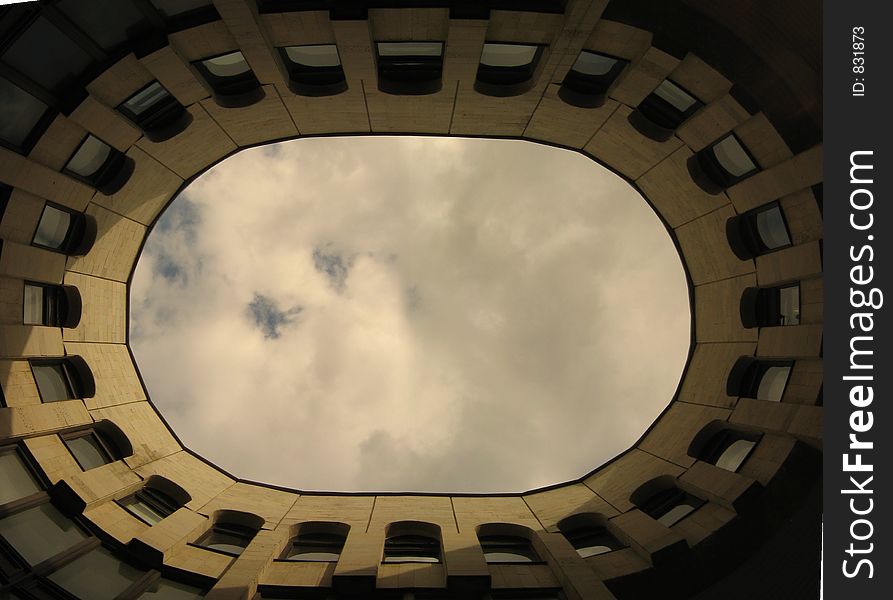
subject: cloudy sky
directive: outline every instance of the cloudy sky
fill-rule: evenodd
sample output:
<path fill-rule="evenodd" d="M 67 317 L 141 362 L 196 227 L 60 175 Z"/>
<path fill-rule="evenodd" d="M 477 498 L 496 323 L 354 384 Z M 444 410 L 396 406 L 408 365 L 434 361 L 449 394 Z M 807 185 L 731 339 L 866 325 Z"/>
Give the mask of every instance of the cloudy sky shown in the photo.
<path fill-rule="evenodd" d="M 521 491 L 578 477 L 630 446 L 672 398 L 689 346 L 689 308 L 683 272 L 671 240 L 647 204 L 622 180 L 576 153 L 518 141 L 378 137 L 306 139 L 244 151 L 208 171 L 173 202 L 152 233 L 133 279 L 131 302 L 131 344 L 152 399 L 186 445 L 238 477 L 309 490 L 501 492 Z"/>

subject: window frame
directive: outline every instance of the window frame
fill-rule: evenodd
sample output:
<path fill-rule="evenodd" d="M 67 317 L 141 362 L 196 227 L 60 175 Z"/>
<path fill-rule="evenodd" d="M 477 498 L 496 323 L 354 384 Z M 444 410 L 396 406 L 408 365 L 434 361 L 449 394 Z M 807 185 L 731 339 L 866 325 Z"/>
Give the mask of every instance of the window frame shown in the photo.
<path fill-rule="evenodd" d="M 731 472 L 738 472 L 752 454 L 763 437 L 763 433 L 756 431 L 746 431 L 721 420 L 714 420 L 704 426 L 693 438 L 687 451 L 687 456 Z M 733 470 L 719 463 L 728 450 L 738 441 L 745 441 L 751 444 L 749 448 L 743 455 Z"/>
<path fill-rule="evenodd" d="M 348 90 L 348 86 L 337 44 L 305 44 L 276 47 L 289 75 L 288 86 L 293 93 L 304 96 L 317 97 L 336 95 Z M 334 46 L 338 59 L 338 65 L 318 67 L 302 64 L 292 59 L 288 53 L 288 49 L 293 48 L 320 47 L 323 46 Z"/>
<path fill-rule="evenodd" d="M 526 565 L 544 564 L 543 560 L 533 547 L 531 540 L 524 536 L 505 533 L 488 533 L 483 535 L 478 534 L 478 542 L 484 555 L 485 563 L 490 564 L 499 564 Z M 514 555 L 524 560 L 492 560 L 487 556 L 497 554 Z"/>
<path fill-rule="evenodd" d="M 249 526 L 230 522 L 225 522 L 217 521 L 194 542 L 191 545 L 203 548 L 210 551 L 220 553 L 228 556 L 237 557 L 241 555 L 260 530 Z M 216 535 L 224 535 L 239 539 L 245 542 L 245 546 L 241 546 L 242 550 L 237 553 L 207 545 L 210 539 Z"/>
<path fill-rule="evenodd" d="M 787 219 L 779 201 L 773 201 L 732 217 L 726 221 L 726 237 L 732 251 L 740 260 L 748 260 L 793 246 L 793 239 Z M 759 215 L 772 211 L 778 211 L 787 239 L 787 243 L 775 246 L 769 246 L 760 233 L 758 225 Z"/>
<path fill-rule="evenodd" d="M 292 538 L 277 560 L 285 562 L 304 562 L 327 563 L 336 563 L 340 560 L 346 540 L 346 534 L 322 531 L 312 531 L 314 532 L 300 533 Z M 301 555 L 314 553 L 335 555 L 335 559 L 311 558 L 299 558 Z M 294 549 L 299 546 L 308 547 L 308 551 L 293 554 Z"/>
<path fill-rule="evenodd" d="M 116 110 L 140 129 L 149 140 L 157 143 L 171 139 L 186 129 L 193 120 L 193 116 L 179 101 L 175 96 L 156 79 L 136 91 L 118 105 Z M 127 107 L 127 103 L 156 85 L 165 91 L 166 97 L 152 104 L 142 114 L 137 114 Z"/>
<path fill-rule="evenodd" d="M 616 61 L 606 74 L 599 75 L 592 75 L 573 70 L 573 64 L 566 74 L 558 91 L 558 96 L 566 103 L 579 108 L 597 108 L 603 106 L 611 88 L 630 63 L 629 60 L 603 52 L 592 50 L 582 49 L 575 60 L 575 64 L 586 53 Z"/>
<path fill-rule="evenodd" d="M 768 287 L 748 287 L 742 293 L 739 310 L 742 326 L 746 328 L 779 327 L 798 326 L 802 321 L 802 311 L 801 289 L 800 281 Z M 796 322 L 786 323 L 782 308 L 784 290 L 797 289 Z"/>
<path fill-rule="evenodd" d="M 474 83 L 474 90 L 481 94 L 496 97 L 505 97 L 521 95 L 534 87 L 545 50 L 547 45 L 543 44 L 516 42 L 504 42 L 489 40 L 483 44 Z M 522 46 L 536 49 L 530 62 L 524 65 L 515 67 L 506 67 L 486 65 L 481 61 L 488 45 L 511 46 Z"/>
<path fill-rule="evenodd" d="M 68 158 L 62 170 L 63 173 L 96 189 L 105 195 L 110 196 L 120 191 L 130 178 L 135 168 L 134 160 L 97 136 L 88 132 Z M 68 168 L 71 162 L 91 138 L 95 139 L 109 148 L 109 154 L 100 166 L 91 175 L 82 175 Z"/>
<path fill-rule="evenodd" d="M 629 114 L 628 121 L 639 132 L 649 138 L 661 142 L 671 139 L 678 128 L 706 105 L 693 93 L 678 83 L 667 77 L 647 96 L 638 105 L 634 111 Z M 665 84 L 675 87 L 693 100 L 693 104 L 683 111 L 678 109 L 668 101 L 658 94 L 658 90 Z"/>
<path fill-rule="evenodd" d="M 65 359 L 58 360 L 48 359 L 30 359 L 29 361 L 35 383 L 42 403 L 48 403 L 79 399 L 82 397 L 76 394 L 83 392 L 79 388 L 79 378 Z M 39 384 L 38 379 L 34 371 L 34 366 L 41 367 L 53 367 L 57 366 L 61 369 L 63 377 L 62 381 L 65 384 L 68 395 L 67 399 L 46 400 Z"/>
<path fill-rule="evenodd" d="M 716 195 L 742 181 L 751 177 L 761 171 L 760 164 L 751 152 L 734 131 L 730 131 L 706 147 L 692 155 L 687 162 L 687 167 L 692 180 L 704 191 L 712 195 Z M 742 174 L 734 174 L 726 170 L 722 165 L 715 152 L 715 148 L 730 138 L 733 139 L 744 153 L 754 167 Z"/>
<path fill-rule="evenodd" d="M 374 51 L 379 92 L 397 95 L 426 95 L 436 93 L 442 90 L 443 70 L 446 42 L 441 40 L 375 40 Z M 389 45 L 438 44 L 440 51 L 438 55 L 410 54 L 389 55 L 381 53 L 381 44 Z"/>
<path fill-rule="evenodd" d="M 191 64 L 212 91 L 212 97 L 219 106 L 226 108 L 241 108 L 249 106 L 261 101 L 266 95 L 261 84 L 240 48 L 194 60 Z M 238 53 L 249 69 L 245 72 L 229 76 L 214 75 L 204 63 L 208 61 L 230 56 Z"/>
<path fill-rule="evenodd" d="M 93 216 L 83 212 L 76 211 L 47 200 L 31 238 L 32 246 L 68 256 L 84 256 L 89 252 L 95 242 L 97 231 L 97 223 Z M 66 213 L 69 217 L 69 223 L 65 234 L 58 246 L 52 246 L 40 243 L 36 239 L 42 221 L 47 208 Z"/>
<path fill-rule="evenodd" d="M 82 309 L 82 303 L 79 290 L 74 286 L 43 283 L 25 279 L 23 289 L 23 325 L 69 328 L 72 329 L 77 327 L 80 321 Z M 41 288 L 43 292 L 41 319 L 40 323 L 29 323 L 26 318 L 26 306 L 25 297 L 28 287 Z M 55 308 L 50 307 L 55 302 Z"/>
<path fill-rule="evenodd" d="M 147 482 L 141 489 L 127 496 L 116 501 L 116 503 L 133 516 L 149 526 L 153 526 L 172 514 L 184 506 L 164 492 L 156 487 L 151 485 Z M 145 518 L 139 513 L 131 508 L 129 504 L 125 504 L 129 500 L 142 504 L 150 510 L 160 516 L 159 520 L 155 522 L 151 522 Z"/>
<path fill-rule="evenodd" d="M 731 369 L 727 378 L 726 393 L 730 397 L 748 398 L 771 402 L 777 401 L 758 398 L 759 390 L 766 375 L 771 367 L 783 367 L 788 369 L 787 377 L 777 402 L 783 402 L 796 362 L 792 359 L 784 360 L 758 359 L 751 356 L 742 356 L 736 362 Z"/>
<path fill-rule="evenodd" d="M 84 472 L 112 463 L 119 459 L 115 458 L 116 451 L 113 446 L 92 426 L 85 428 L 79 428 L 75 430 L 66 432 L 62 432 L 58 434 L 63 443 L 66 447 L 71 455 Z M 99 452 L 105 461 L 103 465 L 98 465 L 86 468 L 84 464 L 68 443 L 69 441 L 83 438 L 90 438 L 95 442 L 93 445 Z"/>

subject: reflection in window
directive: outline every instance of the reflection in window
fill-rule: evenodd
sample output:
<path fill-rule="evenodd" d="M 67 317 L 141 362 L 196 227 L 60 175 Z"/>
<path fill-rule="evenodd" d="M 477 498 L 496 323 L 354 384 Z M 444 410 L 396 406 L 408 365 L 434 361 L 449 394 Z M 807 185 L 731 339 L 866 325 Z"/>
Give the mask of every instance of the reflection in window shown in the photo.
<path fill-rule="evenodd" d="M 33 566 L 68 549 L 88 537 L 74 522 L 64 516 L 48 502 L 0 519 L 0 537 L 14 548 L 17 552 L 29 565 Z"/>
<path fill-rule="evenodd" d="M 740 308 L 741 320 L 744 327 L 750 328 L 757 327 L 796 325 L 800 323 L 800 284 L 789 285 L 765 288 L 748 287 L 743 293 Z"/>
<path fill-rule="evenodd" d="M 81 76 L 92 62 L 91 57 L 76 43 L 41 15 L 9 47 L 2 57 L 2 61 L 15 69 L 42 87 L 57 93 L 62 91 Z"/>
<path fill-rule="evenodd" d="M 486 535 L 478 537 L 486 563 L 535 563 L 541 560 L 534 550 L 529 539 L 520 536 L 508 535 Z"/>
<path fill-rule="evenodd" d="M 263 99 L 264 93 L 259 82 L 241 52 L 236 51 L 221 55 L 201 60 L 194 64 L 212 89 L 215 101 L 220 105 L 226 107 L 244 107 L 255 103 Z"/>
<path fill-rule="evenodd" d="M 791 366 L 770 366 L 765 369 L 760 380 L 756 395 L 757 399 L 775 402 L 780 402 L 787 384 L 791 370 Z"/>
<path fill-rule="evenodd" d="M 0 104 L 3 108 L 0 118 L 0 142 L 20 152 L 24 153 L 30 150 L 33 144 L 37 127 L 43 120 L 48 111 L 48 106 L 44 103 L 5 79 L 0 78 Z"/>
<path fill-rule="evenodd" d="M 770 361 L 758 360 L 751 357 L 740 357 L 731 370 L 727 382 L 727 395 L 750 398 L 774 402 L 780 402 L 784 395 L 793 365 L 793 361 Z"/>
<path fill-rule="evenodd" d="M 347 84 L 336 45 L 332 44 L 320 45 L 290 46 L 278 49 L 283 58 L 289 74 L 289 88 L 295 93 L 308 96 L 320 96 L 333 95 L 347 90 Z"/>
<path fill-rule="evenodd" d="M 568 530 L 562 529 L 563 534 L 576 550 L 579 555 L 583 558 L 604 554 L 624 547 L 614 536 L 610 534 L 604 526 L 598 526 L 594 525 L 585 525 Z"/>
<path fill-rule="evenodd" d="M 441 563 L 440 541 L 435 538 L 423 535 L 406 534 L 390 536 L 385 541 L 383 563 L 392 563 L 411 562 L 418 563 Z"/>
<path fill-rule="evenodd" d="M 91 0 L 87 2 L 80 0 L 59 0 L 56 7 L 104 50 L 111 50 L 127 41 L 137 37 L 149 27 L 143 13 L 138 9 L 133 0 Z"/>
<path fill-rule="evenodd" d="M 784 216 L 778 202 L 773 202 L 728 219 L 726 226 L 727 239 L 732 250 L 741 260 L 747 260 L 791 245 L 791 239 Z"/>
<path fill-rule="evenodd" d="M 32 363 L 32 370 L 41 400 L 45 403 L 72 399 L 80 397 L 77 383 L 77 376 L 65 361 L 46 363 Z"/>
<path fill-rule="evenodd" d="M 122 507 L 139 519 L 150 525 L 154 525 L 175 512 L 191 500 L 191 496 L 182 488 L 168 479 L 158 476 L 152 476 L 147 479 L 142 488 L 130 496 L 118 501 Z"/>
<path fill-rule="evenodd" d="M 68 174 L 87 183 L 107 195 L 113 194 L 120 190 L 129 178 L 134 168 L 133 160 L 89 133 L 66 164 L 64 170 Z"/>
<path fill-rule="evenodd" d="M 49 579 L 77 597 L 93 600 L 113 600 L 142 577 L 143 572 L 114 557 L 107 549 L 99 547 L 60 568 L 48 576 Z"/>
<path fill-rule="evenodd" d="M 255 536 L 258 530 L 248 526 L 234 523 L 218 522 L 195 543 L 199 546 L 237 556 L 241 554 Z"/>
<path fill-rule="evenodd" d="M 590 108 L 603 106 L 609 88 L 624 69 L 628 62 L 622 59 L 586 50 L 583 50 L 578 57 L 567 74 L 558 93 L 559 97 L 569 104 L 583 108 Z"/>
<path fill-rule="evenodd" d="M 677 523 L 703 505 L 705 501 L 689 494 L 676 486 L 671 479 L 659 478 L 645 484 L 633 493 L 632 501 L 642 511 L 665 526 L 670 527 Z"/>
<path fill-rule="evenodd" d="M 176 17 L 211 6 L 213 3 L 208 0 L 149 0 L 152 5 L 166 18 Z"/>
<path fill-rule="evenodd" d="M 638 105 L 637 109 L 629 115 L 629 121 L 640 133 L 658 141 L 666 141 L 672 136 L 676 129 L 698 110 L 703 104 L 691 94 L 680 86 L 667 78 Z"/>
<path fill-rule="evenodd" d="M 102 438 L 100 433 L 91 429 L 65 435 L 62 439 L 74 458 L 84 471 L 99 467 L 114 461 L 113 452 L 107 441 Z"/>
<path fill-rule="evenodd" d="M 42 488 L 15 446 L 0 447 L 0 480 L 3 484 L 0 488 L 0 505 L 40 492 Z"/>
<path fill-rule="evenodd" d="M 720 140 L 693 155 L 688 162 L 688 169 L 694 181 L 703 189 L 709 193 L 715 194 L 731 186 L 756 172 L 758 168 L 756 162 L 734 134 L 730 134 Z"/>
<path fill-rule="evenodd" d="M 284 556 L 283 560 L 309 562 L 337 562 L 343 549 L 345 541 L 345 536 L 333 533 L 305 533 L 296 537 Z"/>
<path fill-rule="evenodd" d="M 72 213 L 55 207 L 50 205 L 46 205 L 42 214 L 32 242 L 33 244 L 53 249 L 62 249 L 66 242 L 71 226 L 73 219 Z"/>
<path fill-rule="evenodd" d="M 411 94 L 415 95 L 435 93 L 440 91 L 442 85 L 443 49 L 443 42 L 378 42 L 376 45 L 379 82 L 378 86 L 381 91 L 394 94 Z"/>
<path fill-rule="evenodd" d="M 81 310 L 81 301 L 79 292 L 76 287 L 25 282 L 23 298 L 23 324 L 72 328 L 77 327 L 80 320 Z"/>
<path fill-rule="evenodd" d="M 761 438 L 763 434 L 742 431 L 732 427 L 723 421 L 715 420 L 707 425 L 696 435 L 688 449 L 688 455 L 701 461 L 709 463 L 726 470 L 734 472 L 742 465 Z"/>
<path fill-rule="evenodd" d="M 500 43 L 485 43 L 482 52 L 475 82 L 475 89 L 480 93 L 493 96 L 509 96 L 521 94 L 527 91 L 532 87 L 534 82 L 533 77 L 537 63 L 544 47 L 536 45 Z"/>
<path fill-rule="evenodd" d="M 119 111 L 144 131 L 149 139 L 156 142 L 163 141 L 170 138 L 184 130 L 192 120 L 191 115 L 159 82 L 155 81 L 150 84 L 126 100 L 118 107 Z"/>

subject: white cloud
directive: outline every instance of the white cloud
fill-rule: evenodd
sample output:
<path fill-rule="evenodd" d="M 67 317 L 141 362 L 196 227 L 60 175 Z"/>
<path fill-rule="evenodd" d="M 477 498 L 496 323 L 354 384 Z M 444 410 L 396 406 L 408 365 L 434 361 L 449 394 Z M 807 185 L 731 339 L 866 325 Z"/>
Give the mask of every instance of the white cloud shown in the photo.
<path fill-rule="evenodd" d="M 647 204 L 623 181 L 577 153 L 514 141 L 378 137 L 309 139 L 241 152 L 208 172 L 174 202 L 147 243 L 132 286 L 132 346 L 152 399 L 187 446 L 240 477 L 304 489 L 434 491 L 518 491 L 578 477 L 632 445 L 672 398 L 688 350 L 689 308 L 684 276 L 672 242 Z"/>

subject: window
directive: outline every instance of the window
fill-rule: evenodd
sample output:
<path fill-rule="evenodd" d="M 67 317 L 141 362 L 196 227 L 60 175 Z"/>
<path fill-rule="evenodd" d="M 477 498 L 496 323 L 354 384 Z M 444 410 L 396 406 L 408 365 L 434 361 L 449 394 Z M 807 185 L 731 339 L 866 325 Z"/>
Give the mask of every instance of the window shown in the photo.
<path fill-rule="evenodd" d="M 149 29 L 149 24 L 144 14 L 132 0 L 91 0 L 87 2 L 80 0 L 59 0 L 54 6 L 104 50 L 112 51 L 129 40 L 138 37 Z"/>
<path fill-rule="evenodd" d="M 148 0 L 165 21 L 169 31 L 176 31 L 220 19 L 219 15 L 211 0 Z"/>
<path fill-rule="evenodd" d="M 68 174 L 94 187 L 101 192 L 110 196 L 120 190 L 130 177 L 134 169 L 134 160 L 92 135 L 88 134 L 66 164 L 64 170 Z"/>
<path fill-rule="evenodd" d="M 192 116 L 158 81 L 154 81 L 127 99 L 118 107 L 118 111 L 139 127 L 149 139 L 155 142 L 160 142 L 171 138 L 184 130 L 192 122 Z"/>
<path fill-rule="evenodd" d="M 796 325 L 800 323 L 800 284 L 791 284 L 782 286 L 763 288 L 754 287 L 748 288 L 743 292 L 740 304 L 740 313 L 742 324 L 745 328 Z"/>
<path fill-rule="evenodd" d="M 690 157 L 688 164 L 689 173 L 696 184 L 708 193 L 716 194 L 755 173 L 758 169 L 755 159 L 750 154 L 734 134 L 730 134 Z"/>
<path fill-rule="evenodd" d="M 45 206 L 32 240 L 32 245 L 38 246 L 72 256 L 82 256 L 88 253 L 95 241 L 97 228 L 95 218 L 85 213 L 80 213 L 48 203 Z"/>
<path fill-rule="evenodd" d="M 23 299 L 23 324 L 71 328 L 76 328 L 80 320 L 82 304 L 80 295 L 76 287 L 46 284 L 25 281 Z"/>
<path fill-rule="evenodd" d="M 48 502 L 45 502 L 0 519 L 0 538 L 12 547 L 29 565 L 34 566 L 47 559 L 68 549 L 89 537 L 72 521 L 64 516 Z"/>
<path fill-rule="evenodd" d="M 99 547 L 79 557 L 47 576 L 51 581 L 79 598 L 90 598 L 90 600 L 113 600 L 120 594 L 132 586 L 143 576 L 143 572 L 118 559 L 107 549 Z"/>
<path fill-rule="evenodd" d="M 522 94 L 532 88 L 534 83 L 534 75 L 537 64 L 543 52 L 543 46 L 511 43 L 488 43 L 484 44 L 474 86 L 476 91 L 483 94 L 493 96 L 510 96 Z"/>
<path fill-rule="evenodd" d="M 191 496 L 178 485 L 160 476 L 151 476 L 147 480 L 142 489 L 129 496 L 118 501 L 120 505 L 137 518 L 150 525 L 154 525 L 160 522 L 166 517 L 172 514 L 191 500 Z"/>
<path fill-rule="evenodd" d="M 235 511 L 220 511 L 211 529 L 206 532 L 197 540 L 196 545 L 230 555 L 237 556 L 241 554 L 264 524 L 264 520 L 256 515 Z"/>
<path fill-rule="evenodd" d="M 628 120 L 639 132 L 648 137 L 657 141 L 666 141 L 674 134 L 675 130 L 704 105 L 697 98 L 673 81 L 666 79 L 638 105 L 637 109 L 630 114 Z"/>
<path fill-rule="evenodd" d="M 791 239 L 786 221 L 780 207 L 779 203 L 773 202 L 729 219 L 726 224 L 726 233 L 729 244 L 736 256 L 742 260 L 747 260 L 791 245 Z"/>
<path fill-rule="evenodd" d="M 0 115 L 0 143 L 21 153 L 26 153 L 30 151 L 39 136 L 48 124 L 51 112 L 46 104 L 5 79 L 0 78 L 0 106 L 3 106 L 3 111 Z"/>
<path fill-rule="evenodd" d="M 265 94 L 259 82 L 241 52 L 237 51 L 201 60 L 194 64 L 213 91 L 214 100 L 221 106 L 231 108 L 248 106 L 262 100 Z"/>
<path fill-rule="evenodd" d="M 347 89 L 347 84 L 336 45 L 316 45 L 294 46 L 279 48 L 279 52 L 283 59 L 289 74 L 289 89 L 297 94 L 308 96 L 326 96 L 341 93 Z"/>
<path fill-rule="evenodd" d="M 88 398 L 95 395 L 95 382 L 92 373 L 84 360 L 78 356 L 71 356 L 63 359 L 34 359 L 30 361 L 32 371 L 42 402 L 50 402 L 81 398 Z"/>
<path fill-rule="evenodd" d="M 170 600 L 199 600 L 206 596 L 201 589 L 181 583 L 162 578 L 159 578 L 150 584 L 148 588 L 138 597 L 141 599 Z"/>
<path fill-rule="evenodd" d="M 606 553 L 625 547 L 607 530 L 607 521 L 604 516 L 598 514 L 582 513 L 566 518 L 558 523 L 559 530 L 575 549 L 582 558 L 586 558 Z"/>
<path fill-rule="evenodd" d="M 75 459 L 85 472 L 109 463 L 114 462 L 109 445 L 104 442 L 99 434 L 92 430 L 85 430 L 76 434 L 68 434 L 63 437 L 63 441 Z"/>
<path fill-rule="evenodd" d="M 606 99 L 608 90 L 629 62 L 619 58 L 586 50 L 583 50 L 578 57 L 567 74 L 558 93 L 559 97 L 568 104 L 583 108 L 590 108 L 602 106 Z"/>
<path fill-rule="evenodd" d="M 11 43 L 2 57 L 2 61 L 43 88 L 55 93 L 60 93 L 83 76 L 88 67 L 92 64 L 93 58 L 84 50 L 45 17 L 40 16 L 16 39 Z"/>
<path fill-rule="evenodd" d="M 301 532 L 292 541 L 291 545 L 287 547 L 282 557 L 282 560 L 306 562 L 337 562 L 343 549 L 349 527 L 338 523 L 322 523 L 316 524 L 311 523 L 302 525 Z"/>
<path fill-rule="evenodd" d="M 378 70 L 378 87 L 380 91 L 392 94 L 405 94 L 418 95 L 436 93 L 442 89 L 443 42 L 377 42 L 376 47 Z"/>
<path fill-rule="evenodd" d="M 4 481 L 0 489 L 0 505 L 15 501 L 41 491 L 42 487 L 36 477 L 28 466 L 26 461 L 16 446 L 0 447 L 0 480 Z"/>
<path fill-rule="evenodd" d="M 441 563 L 440 528 L 434 524 L 415 522 L 398 522 L 390 525 L 387 529 L 382 563 L 401 563 L 405 562 L 422 563 Z"/>
<path fill-rule="evenodd" d="M 715 420 L 705 426 L 693 439 L 688 450 L 688 455 L 701 461 L 709 463 L 726 470 L 734 472 L 741 466 L 762 436 L 762 433 L 751 433 L 734 428 L 724 421 Z"/>
<path fill-rule="evenodd" d="M 793 365 L 793 361 L 774 361 L 760 360 L 749 357 L 740 357 L 731 370 L 727 382 L 726 395 L 751 398 L 773 402 L 780 402 L 783 397 Z"/>
<path fill-rule="evenodd" d="M 692 495 L 677 487 L 674 479 L 669 476 L 661 476 L 642 485 L 631 496 L 632 503 L 645 513 L 665 526 L 670 527 L 677 523 L 703 505 L 705 501 Z"/>
<path fill-rule="evenodd" d="M 478 538 L 487 563 L 532 563 L 541 562 L 540 558 L 533 549 L 530 540 L 524 537 L 509 535 L 479 535 Z"/>

